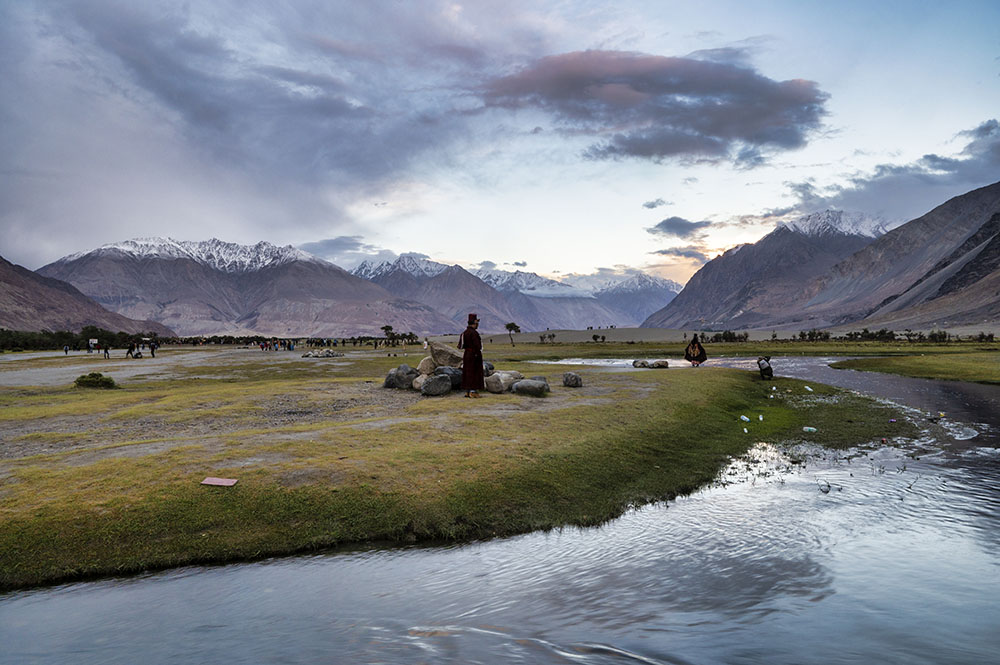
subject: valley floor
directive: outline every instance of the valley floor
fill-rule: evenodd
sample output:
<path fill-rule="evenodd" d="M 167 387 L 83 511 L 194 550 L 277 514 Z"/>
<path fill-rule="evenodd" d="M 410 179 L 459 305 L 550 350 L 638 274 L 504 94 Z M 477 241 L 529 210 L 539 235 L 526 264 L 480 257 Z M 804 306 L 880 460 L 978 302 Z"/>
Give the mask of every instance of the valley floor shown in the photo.
<path fill-rule="evenodd" d="M 244 560 L 360 542 L 405 542 L 474 539 L 563 526 L 600 524 L 632 506 L 688 493 L 712 481 L 722 466 L 756 442 L 793 443 L 804 440 L 842 448 L 915 433 L 914 427 L 888 407 L 846 392 L 787 379 L 764 382 L 754 373 L 725 369 L 620 371 L 529 364 L 524 361 L 546 355 L 663 357 L 672 347 L 620 345 L 535 345 L 486 349 L 499 368 L 547 375 L 553 390 L 546 399 L 490 394 L 477 401 L 462 399 L 459 392 L 438 399 L 380 387 L 387 371 L 404 361 L 415 366 L 423 354 L 412 348 L 407 356 L 350 350 L 344 358 L 300 358 L 300 352 L 262 352 L 257 349 L 164 347 L 155 359 L 105 361 L 96 354 L 5 354 L 0 369 L 0 590 L 196 563 Z M 72 379 L 90 371 L 102 371 L 120 382 L 117 390 L 73 389 Z M 584 388 L 563 388 L 561 373 L 576 368 L 584 378 Z M 238 479 L 232 488 L 201 486 L 206 476 Z M 804 424 L 819 431 L 804 435 Z"/>

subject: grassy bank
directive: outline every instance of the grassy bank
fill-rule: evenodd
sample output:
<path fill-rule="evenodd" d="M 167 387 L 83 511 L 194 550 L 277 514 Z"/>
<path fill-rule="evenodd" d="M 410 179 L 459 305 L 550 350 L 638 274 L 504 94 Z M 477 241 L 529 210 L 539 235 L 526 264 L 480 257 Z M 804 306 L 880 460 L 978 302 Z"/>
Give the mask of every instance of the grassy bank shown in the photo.
<path fill-rule="evenodd" d="M 832 363 L 832 367 L 894 374 L 911 377 L 945 380 L 956 380 L 1000 385 L 1000 351 L 980 351 L 961 354 L 933 354 L 853 359 Z"/>
<path fill-rule="evenodd" d="M 614 373 L 580 368 L 587 384 L 581 390 L 560 387 L 559 370 L 509 361 L 503 367 L 550 375 L 554 393 L 543 399 L 491 394 L 476 402 L 459 397 L 428 398 L 380 388 L 382 375 L 403 358 L 359 358 L 344 366 L 284 359 L 250 354 L 240 365 L 181 367 L 175 379 L 124 384 L 122 390 L 97 392 L 68 388 L 25 388 L 0 391 L 0 423 L 8 433 L 0 465 L 0 588 L 5 589 L 196 563 L 244 560 L 365 541 L 404 542 L 482 538 L 561 526 L 599 524 L 632 506 L 689 492 L 711 481 L 727 460 L 759 441 L 778 442 L 808 439 L 828 446 L 848 447 L 885 437 L 913 435 L 913 427 L 881 405 L 833 389 L 784 379 L 766 384 L 753 373 L 719 369 Z M 238 478 L 231 489 L 199 485 L 205 475 Z M 805 424 L 818 428 L 815 434 L 802 434 Z"/>

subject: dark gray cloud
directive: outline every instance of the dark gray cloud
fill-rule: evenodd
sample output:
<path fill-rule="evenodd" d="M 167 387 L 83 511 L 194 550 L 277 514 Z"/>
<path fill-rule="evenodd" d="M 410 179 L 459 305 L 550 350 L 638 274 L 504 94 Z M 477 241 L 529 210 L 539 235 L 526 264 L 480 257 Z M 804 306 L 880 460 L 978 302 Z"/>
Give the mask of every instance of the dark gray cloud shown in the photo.
<path fill-rule="evenodd" d="M 650 209 L 654 209 L 666 205 L 671 205 L 671 203 L 666 201 L 661 198 L 657 198 L 657 199 L 645 202 L 641 205 L 645 208 Z"/>
<path fill-rule="evenodd" d="M 824 105 L 828 97 L 814 82 L 798 79 L 777 82 L 740 63 L 612 51 L 583 51 L 545 57 L 518 72 L 490 81 L 484 91 L 485 104 L 493 108 L 541 110 L 550 113 L 565 130 L 597 138 L 585 154 L 594 159 L 640 158 L 658 161 L 670 158 L 733 162 L 746 168 L 761 164 L 768 153 L 803 147 L 826 113 Z"/>
<path fill-rule="evenodd" d="M 342 236 L 306 243 L 299 245 L 302 250 L 329 261 L 339 266 L 349 270 L 365 260 L 375 263 L 394 260 L 398 257 L 395 253 L 365 242 L 361 236 Z"/>
<path fill-rule="evenodd" d="M 707 263 L 708 259 L 702 248 L 695 246 L 687 246 L 689 247 L 671 248 L 656 250 L 650 254 L 687 259 L 691 259 L 701 264 Z"/>
<path fill-rule="evenodd" d="M 486 270 L 493 270 L 497 268 L 497 265 L 494 261 L 485 260 L 480 262 L 479 269 Z"/>
<path fill-rule="evenodd" d="M 527 264 L 528 265 L 526 261 L 517 261 L 513 263 L 514 266 L 519 267 L 527 267 Z"/>
<path fill-rule="evenodd" d="M 656 235 L 671 236 L 681 238 L 687 238 L 701 235 L 701 230 L 713 225 L 708 221 L 692 222 L 677 216 L 673 216 L 665 219 L 652 227 L 646 230 L 650 233 Z"/>
<path fill-rule="evenodd" d="M 950 156 L 927 154 L 915 161 L 903 164 L 880 164 L 869 173 L 857 174 L 849 178 L 846 184 L 823 187 L 813 179 L 784 183 L 797 202 L 794 208 L 782 208 L 769 212 L 771 216 L 795 212 L 802 214 L 831 207 L 880 214 L 890 219 L 905 220 L 916 218 L 952 197 L 1000 180 L 1000 122 L 990 118 L 974 128 L 958 132 L 956 137 L 966 142 L 957 154 Z"/>

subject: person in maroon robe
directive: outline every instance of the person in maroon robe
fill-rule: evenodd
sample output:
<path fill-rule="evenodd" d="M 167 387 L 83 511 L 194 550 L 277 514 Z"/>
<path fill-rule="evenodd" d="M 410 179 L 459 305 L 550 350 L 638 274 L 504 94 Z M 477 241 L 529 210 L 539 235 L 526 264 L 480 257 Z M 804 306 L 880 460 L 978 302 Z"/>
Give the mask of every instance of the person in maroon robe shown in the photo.
<path fill-rule="evenodd" d="M 707 360 L 707 354 L 704 348 L 699 341 L 697 334 L 693 334 L 692 340 L 685 350 L 684 356 L 687 361 L 691 362 L 692 366 L 696 367 L 703 363 Z"/>
<path fill-rule="evenodd" d="M 479 391 L 484 389 L 484 370 L 481 338 L 477 330 L 480 321 L 475 313 L 470 313 L 468 319 L 468 328 L 459 336 L 458 347 L 463 350 L 462 379 L 462 388 L 467 391 L 465 397 L 476 398 L 480 397 Z"/>

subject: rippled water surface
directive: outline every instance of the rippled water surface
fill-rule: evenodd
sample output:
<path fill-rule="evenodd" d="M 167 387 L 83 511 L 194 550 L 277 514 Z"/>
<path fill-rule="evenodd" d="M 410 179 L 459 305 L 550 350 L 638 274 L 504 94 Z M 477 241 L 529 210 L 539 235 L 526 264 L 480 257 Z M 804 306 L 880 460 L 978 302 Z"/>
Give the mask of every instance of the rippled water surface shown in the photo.
<path fill-rule="evenodd" d="M 873 391 L 933 415 L 947 413 L 916 450 L 883 449 L 858 456 L 832 453 L 798 464 L 773 449 L 761 447 L 749 459 L 736 461 L 716 486 L 677 501 L 636 510 L 598 529 L 571 529 L 453 547 L 362 551 L 212 568 L 193 568 L 136 578 L 73 585 L 0 597 L 0 662 L 7 663 L 497 663 L 987 663 L 1000 661 L 1000 451 L 996 450 L 1000 391 L 994 387 L 921 381 L 827 369 L 818 359 L 777 359 L 776 372 Z"/>

